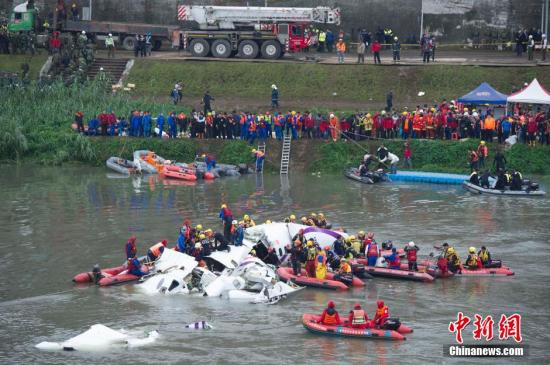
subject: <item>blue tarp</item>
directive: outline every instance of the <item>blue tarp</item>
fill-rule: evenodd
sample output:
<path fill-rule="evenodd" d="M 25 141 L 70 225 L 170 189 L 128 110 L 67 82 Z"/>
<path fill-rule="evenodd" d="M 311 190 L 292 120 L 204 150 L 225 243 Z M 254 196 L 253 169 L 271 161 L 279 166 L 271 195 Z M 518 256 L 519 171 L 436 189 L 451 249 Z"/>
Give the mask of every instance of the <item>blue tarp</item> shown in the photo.
<path fill-rule="evenodd" d="M 507 101 L 507 95 L 501 93 L 492 88 L 488 83 L 484 82 L 475 89 L 469 93 L 459 98 L 458 102 L 466 104 L 484 104 L 501 105 L 505 105 Z"/>

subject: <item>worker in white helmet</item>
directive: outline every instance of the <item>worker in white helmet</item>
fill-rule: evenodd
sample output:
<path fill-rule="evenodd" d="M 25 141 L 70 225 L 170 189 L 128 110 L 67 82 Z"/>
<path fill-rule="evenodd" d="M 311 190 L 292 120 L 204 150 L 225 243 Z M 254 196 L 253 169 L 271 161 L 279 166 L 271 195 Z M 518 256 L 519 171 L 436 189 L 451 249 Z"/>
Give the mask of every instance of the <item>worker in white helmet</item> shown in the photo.
<path fill-rule="evenodd" d="M 419 247 L 415 245 L 414 241 L 410 241 L 406 247 L 404 249 L 406 253 L 408 263 L 408 267 L 409 271 L 418 271 L 417 264 L 417 251 L 419 251 Z"/>
<path fill-rule="evenodd" d="M 115 58 L 115 45 L 112 33 L 109 33 L 105 40 L 105 45 L 107 49 L 108 53 L 108 58 Z"/>
<path fill-rule="evenodd" d="M 271 88 L 271 105 L 272 109 L 277 108 L 279 108 L 279 91 L 276 85 L 272 83 Z"/>

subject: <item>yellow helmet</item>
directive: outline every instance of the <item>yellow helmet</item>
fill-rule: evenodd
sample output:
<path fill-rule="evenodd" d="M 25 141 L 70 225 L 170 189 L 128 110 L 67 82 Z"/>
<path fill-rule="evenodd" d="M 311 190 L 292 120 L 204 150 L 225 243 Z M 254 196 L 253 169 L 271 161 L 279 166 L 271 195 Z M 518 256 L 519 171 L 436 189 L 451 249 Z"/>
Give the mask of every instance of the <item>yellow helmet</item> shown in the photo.
<path fill-rule="evenodd" d="M 307 222 L 307 218 L 304 216 L 302 216 L 301 219 L 302 222 Z"/>
<path fill-rule="evenodd" d="M 268 219 L 268 220 L 265 221 L 265 224 L 271 224 L 272 222 L 272 221 Z"/>
<path fill-rule="evenodd" d="M 324 214 L 322 213 L 318 213 L 319 218 L 324 218 Z"/>
<path fill-rule="evenodd" d="M 359 231 L 358 234 L 358 236 L 365 236 L 365 232 L 363 231 Z"/>
<path fill-rule="evenodd" d="M 311 213 L 311 215 L 309 216 L 313 217 L 317 217 L 317 214 L 315 213 Z"/>
<path fill-rule="evenodd" d="M 402 114 L 403 116 L 407 116 L 408 114 L 407 110 L 406 112 L 405 110 Z"/>
<path fill-rule="evenodd" d="M 205 230 L 205 233 L 213 233 L 212 229 L 209 228 Z"/>
<path fill-rule="evenodd" d="M 202 154 L 201 157 L 206 157 L 206 154 Z"/>
<path fill-rule="evenodd" d="M 210 112 L 208 112 L 207 115 L 210 116 L 213 114 Z"/>
<path fill-rule="evenodd" d="M 481 141 L 480 143 L 481 145 L 485 145 L 485 141 Z"/>
<path fill-rule="evenodd" d="M 205 234 L 200 234 L 199 236 L 199 240 L 200 239 L 202 240 L 206 238 Z"/>
<path fill-rule="evenodd" d="M 296 111 L 292 111 L 291 114 L 291 115 L 295 115 L 296 113 Z"/>
<path fill-rule="evenodd" d="M 454 248 L 452 247 L 450 247 L 447 249 L 447 253 L 452 254 L 455 252 Z"/>
<path fill-rule="evenodd" d="M 469 253 L 475 253 L 475 247 L 470 247 L 469 249 Z"/>
<path fill-rule="evenodd" d="M 252 151 L 250 152 L 255 153 L 256 151 L 256 149 L 252 149 Z"/>
<path fill-rule="evenodd" d="M 221 209 L 227 208 L 227 205 L 226 204 L 222 204 L 221 207 Z"/>
<path fill-rule="evenodd" d="M 313 241 L 312 240 L 308 240 L 307 242 L 307 246 L 310 247 L 314 246 L 313 245 Z"/>
<path fill-rule="evenodd" d="M 249 214 L 248 216 L 246 213 L 243 217 L 243 220 L 247 221 L 245 220 L 250 220 Z"/>
<path fill-rule="evenodd" d="M 367 113 L 366 117 L 369 118 L 372 116 L 371 113 Z"/>
<path fill-rule="evenodd" d="M 469 110 L 466 106 L 463 110 L 465 111 L 465 112 Z"/>
<path fill-rule="evenodd" d="M 292 220 L 295 220 L 296 218 L 297 217 L 293 214 L 291 214 L 289 218 Z"/>
<path fill-rule="evenodd" d="M 200 230 L 199 231 L 203 229 L 203 226 L 201 224 L 197 224 L 199 225 L 196 225 L 196 230 Z"/>
<path fill-rule="evenodd" d="M 250 252 L 250 255 L 255 256 L 256 254 L 256 252 L 253 248 Z"/>
<path fill-rule="evenodd" d="M 357 238 L 353 235 L 350 235 L 349 238 L 350 241 L 354 240 Z"/>

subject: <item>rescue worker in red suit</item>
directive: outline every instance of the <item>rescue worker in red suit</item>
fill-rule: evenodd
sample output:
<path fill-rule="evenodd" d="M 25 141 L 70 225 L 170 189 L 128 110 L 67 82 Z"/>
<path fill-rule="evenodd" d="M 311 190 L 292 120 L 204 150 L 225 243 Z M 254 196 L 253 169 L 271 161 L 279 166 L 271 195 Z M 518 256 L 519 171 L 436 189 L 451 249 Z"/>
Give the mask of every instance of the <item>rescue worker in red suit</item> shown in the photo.
<path fill-rule="evenodd" d="M 412 240 L 404 249 L 406 253 L 408 264 L 408 270 L 411 271 L 418 271 L 417 264 L 417 252 L 419 249 L 415 244 Z"/>
<path fill-rule="evenodd" d="M 367 259 L 367 265 L 370 266 L 375 266 L 377 260 L 379 256 L 379 249 L 375 240 L 374 239 L 374 234 L 371 232 L 369 232 L 367 240 L 365 242 L 365 251 Z"/>
<path fill-rule="evenodd" d="M 136 257 L 137 251 L 136 241 L 136 237 L 135 236 L 131 236 L 125 246 L 126 255 L 127 259 L 128 259 Z"/>
<path fill-rule="evenodd" d="M 167 245 L 167 241 L 166 240 L 162 240 L 162 241 L 150 247 L 148 251 L 148 256 L 150 260 L 154 261 L 159 258 Z"/>
<path fill-rule="evenodd" d="M 355 304 L 353 309 L 350 313 L 348 319 L 348 323 L 349 327 L 357 329 L 366 329 L 371 327 L 371 324 L 368 318 L 367 314 L 362 308 L 360 304 Z"/>
<path fill-rule="evenodd" d="M 321 315 L 320 319 L 319 319 L 318 323 L 326 325 L 338 325 L 342 324 L 342 322 L 337 311 L 335 309 L 335 305 L 333 301 L 329 301 L 326 308 Z"/>
<path fill-rule="evenodd" d="M 377 308 L 375 316 L 373 320 L 373 325 L 379 328 L 383 328 L 384 324 L 389 317 L 389 310 L 387 306 L 385 306 L 384 301 L 378 299 L 377 304 Z"/>
<path fill-rule="evenodd" d="M 315 278 L 316 276 L 316 267 L 315 262 L 317 254 L 317 250 L 313 243 L 313 241 L 309 240 L 307 241 L 306 254 L 306 260 L 305 269 L 308 276 L 309 277 Z"/>

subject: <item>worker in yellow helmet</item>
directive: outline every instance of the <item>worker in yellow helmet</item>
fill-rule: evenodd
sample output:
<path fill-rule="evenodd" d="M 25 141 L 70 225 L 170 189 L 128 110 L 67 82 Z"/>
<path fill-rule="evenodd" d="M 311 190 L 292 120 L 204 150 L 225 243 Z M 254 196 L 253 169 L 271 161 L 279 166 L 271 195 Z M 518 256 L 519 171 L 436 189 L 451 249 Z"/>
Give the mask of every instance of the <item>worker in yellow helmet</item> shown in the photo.
<path fill-rule="evenodd" d="M 243 221 L 242 221 L 244 228 L 248 228 L 256 225 L 255 223 L 248 214 L 245 214 L 243 217 Z"/>

